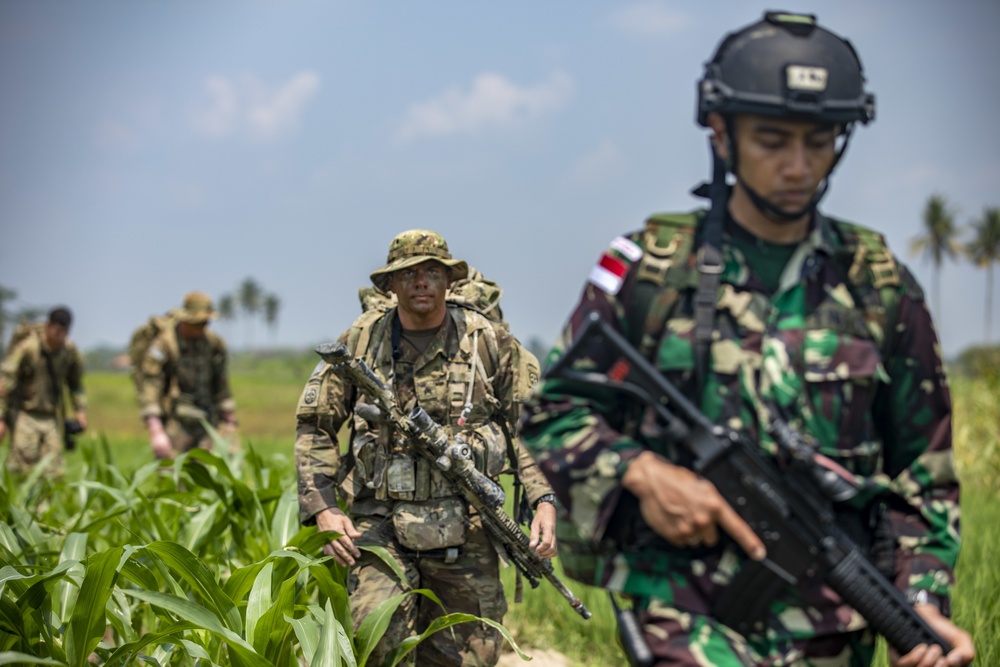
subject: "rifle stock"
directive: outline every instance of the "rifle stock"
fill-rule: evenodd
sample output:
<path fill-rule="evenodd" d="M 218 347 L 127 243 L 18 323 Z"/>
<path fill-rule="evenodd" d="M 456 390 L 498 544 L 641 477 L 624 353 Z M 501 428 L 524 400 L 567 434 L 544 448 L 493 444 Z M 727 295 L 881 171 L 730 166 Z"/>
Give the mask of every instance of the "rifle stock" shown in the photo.
<path fill-rule="evenodd" d="M 341 343 L 319 345 L 315 351 L 344 379 L 374 401 L 383 418 L 407 437 L 415 452 L 426 459 L 457 487 L 463 497 L 480 514 L 485 528 L 504 548 L 510 559 L 528 580 L 532 587 L 537 587 L 542 578 L 547 579 L 584 619 L 590 619 L 591 613 L 579 598 L 573 594 L 555 573 L 550 560 L 538 557 L 528 546 L 530 541 L 514 520 L 503 510 L 505 495 L 501 487 L 475 468 L 471 448 L 460 436 L 448 437 L 440 427 L 422 408 L 416 407 L 407 415 L 397 405 L 393 392 L 372 370 L 363 359 L 353 358 L 346 346 Z"/>
<path fill-rule="evenodd" d="M 857 492 L 842 479 L 834 479 L 829 468 L 820 465 L 815 449 L 778 417 L 768 427 L 783 453 L 788 455 L 791 467 L 784 471 L 739 433 L 713 424 L 615 329 L 596 313 L 592 313 L 570 347 L 545 373 L 546 379 L 565 380 L 618 391 L 641 401 L 658 415 L 671 439 L 685 447 L 694 457 L 693 469 L 713 483 L 725 499 L 765 543 L 769 557 L 759 564 L 749 560 L 730 584 L 716 613 L 720 620 L 743 633 L 752 631 L 784 583 L 794 585 L 803 578 L 818 573 L 828 586 L 866 618 L 870 625 L 904 656 L 920 644 L 940 644 L 946 655 L 952 648 L 914 610 L 900 591 L 881 573 L 853 540 L 836 523 L 832 500 L 842 500 Z M 596 370 L 587 352 L 600 349 L 601 358 L 609 360 L 608 368 Z M 588 357 L 587 371 L 574 370 L 574 362 Z"/>

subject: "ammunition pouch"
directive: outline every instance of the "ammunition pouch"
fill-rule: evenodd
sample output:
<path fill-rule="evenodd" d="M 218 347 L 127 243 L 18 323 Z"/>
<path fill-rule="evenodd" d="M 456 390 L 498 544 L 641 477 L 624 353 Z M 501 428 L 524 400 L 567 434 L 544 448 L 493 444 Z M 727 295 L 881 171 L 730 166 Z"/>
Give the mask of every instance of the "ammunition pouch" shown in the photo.
<path fill-rule="evenodd" d="M 420 552 L 440 550 L 461 546 L 465 541 L 466 524 L 468 520 L 468 513 L 466 504 L 461 498 L 454 497 L 432 499 L 420 502 L 396 502 L 393 512 L 393 527 L 397 541 L 405 548 Z"/>
<path fill-rule="evenodd" d="M 472 447 L 476 468 L 488 477 L 494 479 L 504 472 L 508 464 L 508 446 L 506 436 L 498 424 L 489 421 L 464 434 L 466 440 Z"/>

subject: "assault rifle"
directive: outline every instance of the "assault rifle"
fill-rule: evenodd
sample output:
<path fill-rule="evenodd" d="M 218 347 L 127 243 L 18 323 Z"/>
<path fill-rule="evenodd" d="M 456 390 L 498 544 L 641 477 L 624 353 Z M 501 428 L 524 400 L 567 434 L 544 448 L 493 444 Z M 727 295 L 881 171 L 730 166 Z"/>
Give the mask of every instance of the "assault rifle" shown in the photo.
<path fill-rule="evenodd" d="M 363 359 L 353 358 L 346 346 L 341 343 L 319 345 L 315 350 L 343 379 L 356 387 L 374 402 L 381 419 L 386 420 L 407 437 L 415 452 L 429 461 L 458 489 L 464 498 L 481 515 L 483 524 L 495 540 L 499 542 L 520 572 L 526 577 L 533 588 L 537 587 L 542 578 L 546 578 L 584 619 L 590 619 L 591 613 L 579 598 L 573 594 L 555 573 L 550 560 L 541 558 L 529 548 L 529 538 L 503 509 L 505 494 L 500 486 L 477 470 L 474 464 L 471 447 L 459 436 L 448 437 L 423 408 L 416 406 L 407 416 L 397 404 L 392 390 L 376 375 Z"/>
<path fill-rule="evenodd" d="M 817 453 L 815 447 L 786 424 L 774 409 L 769 430 L 786 464 L 780 471 L 775 460 L 764 456 L 757 445 L 739 432 L 711 422 L 618 332 L 596 313 L 592 313 L 568 350 L 546 372 L 544 377 L 623 392 L 655 412 L 670 441 L 686 448 L 693 458 L 691 469 L 712 482 L 728 503 L 745 520 L 765 544 L 768 556 L 763 562 L 748 560 L 728 587 L 715 611 L 716 618 L 745 635 L 756 628 L 783 585 L 795 585 L 805 577 L 821 576 L 826 584 L 857 611 L 904 656 L 919 644 L 939 644 L 947 654 L 952 648 L 912 608 L 901 592 L 877 568 L 859 546 L 837 523 L 833 504 L 851 498 L 859 491 L 849 474 Z"/>

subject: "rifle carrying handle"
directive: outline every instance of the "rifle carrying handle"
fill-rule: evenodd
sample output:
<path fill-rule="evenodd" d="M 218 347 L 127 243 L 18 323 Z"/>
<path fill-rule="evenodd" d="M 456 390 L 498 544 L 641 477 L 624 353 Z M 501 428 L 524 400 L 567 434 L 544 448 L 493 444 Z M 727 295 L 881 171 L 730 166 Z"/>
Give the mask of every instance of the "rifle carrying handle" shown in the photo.
<path fill-rule="evenodd" d="M 831 587 L 868 620 L 872 627 L 904 656 L 920 644 L 940 645 L 946 655 L 953 647 L 918 616 L 905 613 L 910 606 L 901 593 L 892 588 L 890 595 L 885 594 L 875 582 L 879 574 L 873 564 L 853 549 L 840 563 L 829 572 L 826 578 Z"/>

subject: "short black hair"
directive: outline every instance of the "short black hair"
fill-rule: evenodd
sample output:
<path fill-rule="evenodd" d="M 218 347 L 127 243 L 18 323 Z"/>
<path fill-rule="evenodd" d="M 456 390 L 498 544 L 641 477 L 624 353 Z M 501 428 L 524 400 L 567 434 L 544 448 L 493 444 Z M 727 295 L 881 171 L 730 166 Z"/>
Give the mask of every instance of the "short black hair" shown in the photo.
<path fill-rule="evenodd" d="M 51 310 L 48 315 L 48 323 L 62 326 L 69 330 L 72 322 L 72 313 L 66 306 L 60 306 Z"/>

